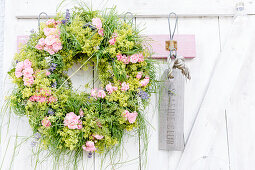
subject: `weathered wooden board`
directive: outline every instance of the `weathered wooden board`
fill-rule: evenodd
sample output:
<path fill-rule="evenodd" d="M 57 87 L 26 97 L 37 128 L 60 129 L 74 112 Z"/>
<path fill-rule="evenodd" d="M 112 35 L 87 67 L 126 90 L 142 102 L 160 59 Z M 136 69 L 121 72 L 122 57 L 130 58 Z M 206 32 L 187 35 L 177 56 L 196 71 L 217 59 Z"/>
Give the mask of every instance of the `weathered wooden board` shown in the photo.
<path fill-rule="evenodd" d="M 1 3 L 0 8 L 0 108 L 2 103 L 3 87 L 3 60 L 4 60 L 2 56 L 4 55 L 4 27 L 4 0 L 0 0 L 0 5 Z"/>
<path fill-rule="evenodd" d="M 130 11 L 140 15 L 137 19 L 137 23 L 144 23 L 144 34 L 169 34 L 168 30 L 167 15 L 170 11 L 174 11 L 180 15 L 177 34 L 193 34 L 196 36 L 197 56 L 194 60 L 185 60 L 191 70 L 192 80 L 185 84 L 185 103 L 184 136 L 186 140 L 189 135 L 189 132 L 192 126 L 204 95 L 215 63 L 218 57 L 217 55 L 227 39 L 220 37 L 231 32 L 227 27 L 222 31 L 225 26 L 226 21 L 232 17 L 223 17 L 220 21 L 215 17 L 207 17 L 199 18 L 200 15 L 208 16 L 223 15 L 232 15 L 234 4 L 233 0 L 222 1 L 196 0 L 191 2 L 183 1 L 157 1 L 153 2 L 149 1 L 141 0 L 135 2 L 115 1 L 111 0 L 109 4 L 117 4 L 120 11 Z M 238 170 L 240 169 L 249 170 L 253 168 L 253 159 L 255 151 L 253 147 L 254 141 L 254 137 L 250 134 L 254 134 L 253 119 L 253 110 L 252 85 L 253 80 L 241 79 L 238 87 L 234 89 L 240 94 L 236 93 L 232 100 L 235 106 L 227 109 L 229 129 L 230 153 L 230 157 L 231 169 Z M 36 16 L 40 11 L 45 11 L 51 14 L 55 14 L 55 5 L 61 1 L 53 0 L 40 1 L 36 0 L 8 0 L 6 3 L 8 7 L 6 14 L 5 35 L 5 46 L 3 70 L 6 72 L 10 66 L 12 57 L 17 48 L 16 39 L 16 35 L 26 35 L 30 32 L 31 28 L 37 29 L 37 20 L 16 20 L 16 16 Z M 156 96 L 146 111 L 148 115 L 152 127 L 149 127 L 151 133 L 148 151 L 148 163 L 147 170 L 161 169 L 162 170 L 176 170 L 176 165 L 179 161 L 181 152 L 170 152 L 158 150 L 158 114 L 155 105 L 157 102 Z M 219 165 L 218 167 L 222 167 L 222 162 L 226 163 L 226 140 L 225 127 L 217 137 L 217 141 L 211 149 L 209 155 L 205 157 L 194 159 L 188 168 L 198 170 L 199 168 L 208 168 L 208 163 Z M 29 158 L 29 150 L 30 146 L 26 146 L 14 162 L 19 169 L 30 169 L 30 164 L 25 164 Z M 134 142 L 126 144 L 129 153 L 124 153 L 133 157 L 132 153 L 137 154 L 136 148 L 130 149 L 138 143 L 135 139 Z M 22 131 L 18 133 L 26 136 L 28 127 L 21 122 L 19 127 Z M 248 7 L 254 11 L 254 1 L 247 0 Z M 100 6 L 95 4 L 102 3 L 102 1 L 93 1 L 94 7 L 105 7 L 104 3 Z M 136 161 L 132 166 L 126 166 L 134 169 L 138 166 Z M 101 169 L 98 165 L 95 167 L 87 167 L 87 169 Z M 243 82 L 248 82 L 251 86 L 243 86 Z M 11 161 L 11 151 L 7 160 Z M 12 125 L 18 124 L 18 121 L 13 121 Z M 252 76 L 251 72 L 247 72 L 246 75 Z M 4 143 L 1 147 L 4 148 L 8 143 Z M 14 129 L 11 134 L 15 135 L 16 131 Z M 221 115 L 216 118 L 223 120 Z M 249 92 L 244 89 L 252 89 Z M 5 82 L 6 87 L 10 85 Z M 224 164 L 222 169 L 226 169 Z M 124 166 L 119 169 L 127 168 Z M 11 142 L 9 146 L 13 146 Z M 189 158 L 193 158 L 192 154 Z M 87 164 L 85 160 L 83 164 Z M 88 160 L 93 162 L 95 160 Z M 201 164 L 207 165 L 205 167 Z"/>
<path fill-rule="evenodd" d="M 255 108 L 255 96 L 254 98 L 255 90 L 255 66 L 254 68 L 255 60 L 254 56 L 255 50 L 252 46 L 248 51 L 247 59 L 244 64 L 245 65 L 240 72 L 238 77 L 239 81 L 235 84 L 233 92 L 229 101 L 228 106 L 226 110 L 228 117 L 228 128 L 229 132 L 228 136 L 229 138 L 230 160 L 230 170 L 238 170 L 240 169 L 245 170 L 249 170 L 254 169 L 255 165 L 255 160 L 254 162 L 255 154 L 255 123 L 254 125 L 255 116 L 254 112 Z M 254 44 L 254 37 L 251 44 Z"/>
<path fill-rule="evenodd" d="M 166 150 L 175 151 L 177 150 L 182 151 L 184 148 L 184 77 L 179 69 L 174 69 L 173 72 L 174 79 L 167 79 L 168 70 L 165 71 L 162 77 L 162 83 L 159 96 L 160 94 L 159 119 L 159 150 Z"/>
<path fill-rule="evenodd" d="M 205 15 L 209 16 L 214 15 L 233 15 L 234 11 L 235 3 L 233 0 L 226 0 L 222 1 L 210 0 L 195 0 L 191 1 L 183 0 L 182 1 L 176 0 L 163 0 L 155 1 L 139 0 L 121 1 L 117 0 L 101 1 L 102 0 L 94 1 L 86 0 L 83 2 L 86 2 L 95 9 L 103 9 L 107 7 L 113 7 L 114 5 L 118 6 L 118 10 L 122 13 L 124 11 L 129 11 L 135 14 L 144 15 L 149 15 L 151 16 L 159 14 L 163 14 L 167 15 L 170 12 L 174 11 L 179 14 L 183 16 L 194 15 L 192 16 L 201 15 Z M 56 10 L 56 6 L 62 2 L 61 0 L 47 0 L 43 1 L 39 0 L 18 0 L 16 6 L 17 4 L 17 15 L 21 16 L 28 15 L 33 15 L 38 14 L 42 11 L 46 12 L 50 14 L 55 14 Z M 252 10 L 255 5 L 252 0 L 245 0 L 246 5 L 248 12 L 254 14 L 254 10 Z M 67 8 L 71 8 L 75 3 L 69 0 L 64 3 L 61 9 L 64 10 Z"/>
<path fill-rule="evenodd" d="M 249 18 L 240 16 L 236 18 L 231 31 L 231 35 L 228 40 L 227 44 L 225 46 L 215 67 L 214 74 L 212 75 L 210 84 L 202 104 L 197 118 L 188 141 L 180 162 L 179 163 L 178 170 L 186 170 L 193 163 L 199 158 L 207 156 L 212 146 L 212 144 L 215 140 L 215 136 L 224 125 L 224 119 L 218 119 L 218 117 L 222 112 L 231 93 L 233 89 L 232 86 L 238 78 L 238 74 L 244 62 L 248 55 L 246 50 L 249 49 L 251 41 L 254 37 L 253 38 L 254 33 L 252 30 L 254 24 L 251 24 L 251 20 L 247 20 Z M 242 33 L 242 31 L 245 27 L 246 31 Z M 248 22 L 250 27 L 248 29 L 247 27 Z"/>
<path fill-rule="evenodd" d="M 230 170 L 230 168 L 229 163 L 231 155 L 229 155 L 229 147 L 228 132 L 229 130 L 228 125 L 228 121 L 225 119 L 230 115 L 232 115 L 226 111 L 226 113 L 224 108 L 218 118 L 219 119 L 225 120 L 224 125 L 224 126 L 220 131 L 215 138 L 217 139 L 213 144 L 210 152 L 207 158 L 202 160 L 207 161 L 209 160 L 211 164 L 210 167 L 213 169 L 219 169 Z M 219 49 L 223 49 L 227 40 L 229 36 L 233 21 L 233 18 L 220 17 L 219 20 L 219 28 L 220 42 L 221 48 Z"/>
<path fill-rule="evenodd" d="M 177 27 L 176 34 L 194 34 L 196 37 L 196 58 L 189 60 L 185 61 L 189 68 L 191 73 L 192 79 L 186 82 L 185 87 L 184 110 L 184 137 L 186 140 L 189 135 L 190 130 L 196 117 L 197 111 L 203 99 L 210 77 L 212 71 L 215 63 L 218 57 L 218 53 L 220 52 L 219 31 L 219 27 L 218 18 L 180 18 Z M 168 152 L 155 150 L 155 145 L 158 149 L 158 142 L 151 138 L 150 146 L 151 150 L 148 155 L 151 161 L 148 161 L 148 165 L 154 167 L 155 170 L 157 168 L 153 162 L 153 160 L 158 160 L 159 158 L 163 165 L 166 164 L 162 169 L 175 170 L 180 158 L 182 153 L 178 151 L 173 152 Z M 143 34 L 169 34 L 168 26 L 168 22 L 166 18 L 146 18 L 142 19 L 138 18 L 137 21 L 137 25 L 141 28 L 147 28 L 143 30 Z M 156 116 L 152 120 L 152 124 L 154 128 L 158 127 Z M 158 139 L 158 130 L 156 129 L 153 131 L 151 131 L 153 137 Z M 159 72 L 158 74 L 160 75 L 164 74 Z M 161 63 L 160 67 L 164 66 Z M 209 41 L 211 43 L 204 43 Z M 163 68 L 163 70 L 168 67 Z"/>
<path fill-rule="evenodd" d="M 196 54 L 195 35 L 182 35 L 178 34 L 180 35 L 175 35 L 173 39 L 177 41 L 177 50 L 178 56 L 182 56 L 185 58 L 193 58 L 197 55 Z M 149 38 L 153 40 L 149 42 L 152 48 L 154 53 L 152 57 L 158 59 L 163 58 L 167 58 L 169 55 L 169 51 L 165 49 L 165 41 L 169 41 L 169 34 L 165 34 L 160 35 L 148 35 Z"/>

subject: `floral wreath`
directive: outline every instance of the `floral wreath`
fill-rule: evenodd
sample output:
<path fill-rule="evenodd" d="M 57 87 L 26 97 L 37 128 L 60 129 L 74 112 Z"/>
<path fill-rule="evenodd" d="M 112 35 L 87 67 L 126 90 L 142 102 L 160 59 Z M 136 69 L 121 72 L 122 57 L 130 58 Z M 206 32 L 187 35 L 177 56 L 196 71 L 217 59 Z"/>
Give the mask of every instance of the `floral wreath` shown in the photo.
<path fill-rule="evenodd" d="M 30 125 L 34 133 L 35 143 L 46 148 L 67 151 L 74 151 L 80 153 L 88 152 L 90 157 L 94 151 L 101 153 L 108 151 L 116 145 L 121 143 L 123 135 L 127 131 L 143 128 L 145 120 L 143 111 L 149 102 L 148 100 L 156 85 L 154 64 L 150 57 L 150 53 L 145 46 L 145 39 L 139 34 L 139 30 L 130 22 L 125 21 L 119 18 L 114 9 L 108 11 L 93 11 L 82 8 L 73 8 L 72 16 L 67 9 L 66 14 L 60 13 L 54 18 L 48 20 L 40 25 L 40 31 L 30 35 L 30 39 L 16 55 L 14 60 L 13 67 L 8 73 L 16 85 L 9 97 L 9 105 L 14 112 L 19 115 L 24 115 L 28 117 Z M 75 72 L 69 77 L 67 74 L 68 69 L 72 67 L 74 63 L 81 63 L 80 68 L 87 69 L 91 65 L 97 73 L 100 81 L 100 87 L 95 88 L 89 83 L 84 86 L 92 88 L 91 93 L 83 92 L 79 93 L 73 88 L 70 79 Z"/>

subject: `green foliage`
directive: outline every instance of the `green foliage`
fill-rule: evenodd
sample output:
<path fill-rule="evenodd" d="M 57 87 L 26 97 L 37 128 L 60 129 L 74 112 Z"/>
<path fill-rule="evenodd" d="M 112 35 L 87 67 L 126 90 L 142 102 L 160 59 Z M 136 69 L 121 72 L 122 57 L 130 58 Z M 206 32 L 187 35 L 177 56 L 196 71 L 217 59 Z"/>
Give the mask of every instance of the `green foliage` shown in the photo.
<path fill-rule="evenodd" d="M 12 95 L 8 97 L 9 105 L 16 114 L 28 116 L 31 127 L 35 133 L 38 132 L 42 135 L 40 147 L 54 150 L 68 151 L 77 152 L 76 156 L 81 155 L 82 147 L 88 141 L 93 141 L 98 153 L 103 153 L 108 151 L 121 143 L 124 133 L 131 130 L 137 130 L 146 142 L 147 137 L 146 122 L 143 110 L 149 103 L 149 99 L 142 98 L 139 94 L 141 90 L 149 95 L 155 91 L 157 85 L 154 64 L 150 57 L 148 50 L 143 48 L 144 39 L 139 35 L 139 31 L 131 24 L 125 22 L 118 17 L 115 9 L 109 9 L 105 11 L 92 11 L 86 8 L 75 8 L 68 22 L 57 26 L 61 33 L 60 38 L 62 46 L 62 50 L 52 55 L 43 50 L 39 50 L 35 48 L 40 38 L 45 38 L 43 31 L 47 24 L 41 24 L 41 32 L 32 34 L 28 42 L 15 57 L 14 60 L 23 61 L 27 59 L 32 62 L 34 81 L 31 86 L 25 86 L 21 77 L 17 78 L 15 75 L 16 62 L 13 63 L 13 67 L 8 73 L 17 86 L 13 90 Z M 69 77 L 66 72 L 72 67 L 74 63 L 80 63 L 85 69 L 91 64 L 99 74 L 98 78 L 101 83 L 102 89 L 109 83 L 118 88 L 110 94 L 107 93 L 105 98 L 99 98 L 95 99 L 85 92 L 78 93 L 72 88 L 72 84 Z M 84 116 L 80 117 L 82 124 L 82 129 L 70 129 L 63 124 L 67 113 L 73 112 L 78 116 L 81 109 L 84 113 Z M 115 57 L 119 54 L 129 56 L 135 54 L 142 54 L 145 58 L 141 62 L 125 64 Z M 95 30 L 83 25 L 90 24 L 93 18 L 100 18 L 102 22 L 104 31 L 103 37 Z M 137 111 L 138 117 L 134 123 L 130 123 L 123 115 L 124 110 L 131 112 Z M 36 102 L 31 100 L 31 96 L 37 96 L 44 97 L 48 100 Z M 148 85 L 142 87 L 140 81 L 149 75 L 150 80 Z M 126 91 L 121 90 L 121 83 L 125 82 L 129 84 L 129 89 Z M 51 124 L 49 127 L 42 126 L 42 122 L 46 116 Z M 116 34 L 116 44 L 110 45 L 109 40 Z M 52 70 L 50 75 L 46 75 L 47 71 L 52 68 L 51 63 L 56 64 L 56 69 Z M 60 21 L 66 17 L 62 14 L 60 14 L 54 19 Z M 99 140 L 92 136 L 96 134 L 102 135 L 103 139 Z M 139 79 L 135 76 L 142 71 L 142 78 Z M 52 102 L 49 101 L 49 96 L 58 100 Z M 49 111 L 55 112 L 50 116 Z"/>

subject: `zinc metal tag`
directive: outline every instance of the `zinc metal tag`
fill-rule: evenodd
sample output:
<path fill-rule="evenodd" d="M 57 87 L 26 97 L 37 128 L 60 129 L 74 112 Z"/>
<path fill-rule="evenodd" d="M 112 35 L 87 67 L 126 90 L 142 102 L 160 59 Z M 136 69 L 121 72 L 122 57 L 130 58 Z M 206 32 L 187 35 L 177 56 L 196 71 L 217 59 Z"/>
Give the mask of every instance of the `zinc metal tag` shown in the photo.
<path fill-rule="evenodd" d="M 184 148 L 184 92 L 184 84 L 185 80 L 180 70 L 176 69 L 173 69 L 173 73 L 174 79 L 167 79 L 168 70 L 165 71 L 162 77 L 162 83 L 160 89 L 160 96 L 159 117 L 159 150 L 178 151 L 182 151 Z"/>

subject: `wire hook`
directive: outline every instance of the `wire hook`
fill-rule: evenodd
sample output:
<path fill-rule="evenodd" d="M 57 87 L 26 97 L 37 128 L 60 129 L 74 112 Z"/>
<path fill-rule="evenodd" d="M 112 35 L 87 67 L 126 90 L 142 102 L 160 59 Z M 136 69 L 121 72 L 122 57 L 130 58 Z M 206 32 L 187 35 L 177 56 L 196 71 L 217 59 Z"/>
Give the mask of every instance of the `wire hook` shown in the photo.
<path fill-rule="evenodd" d="M 169 12 L 168 18 L 169 30 L 170 36 L 170 40 L 173 40 L 174 35 L 176 30 L 176 28 L 178 21 L 178 15 L 177 17 L 176 13 L 172 12 L 170 14 Z M 175 23 L 173 33 L 173 35 L 171 31 L 170 20 L 171 15 L 175 15 L 173 16 L 177 19 L 175 19 Z"/>
<path fill-rule="evenodd" d="M 126 19 L 129 14 L 131 17 L 132 24 L 133 24 L 134 18 L 135 18 L 133 14 L 130 12 L 126 12 L 124 15 L 124 20 L 126 23 Z"/>
<path fill-rule="evenodd" d="M 41 16 L 42 14 L 46 15 L 47 21 L 49 17 L 48 16 L 46 12 L 41 12 L 38 16 L 38 29 L 40 33 L 40 22 Z"/>

